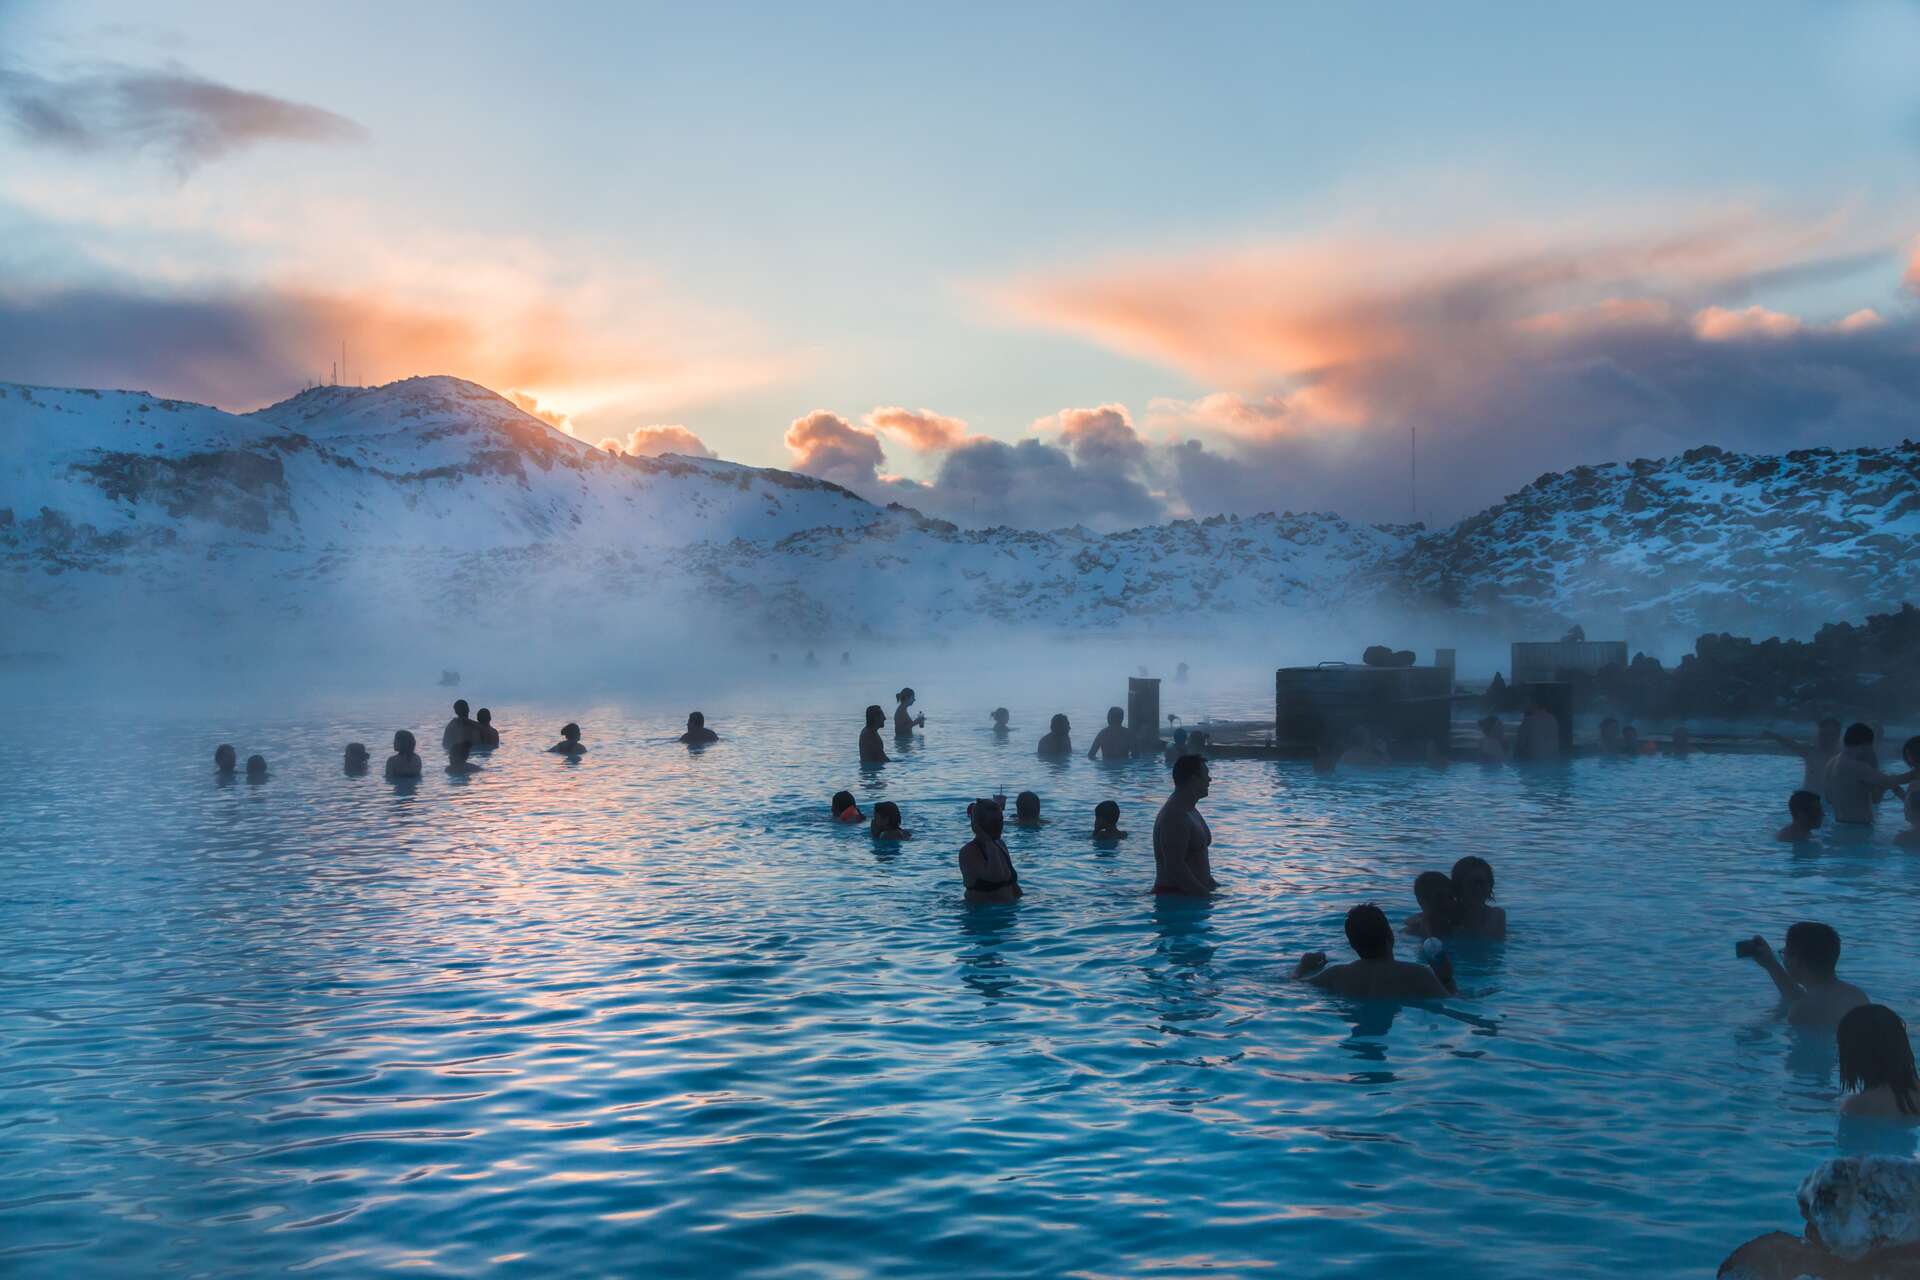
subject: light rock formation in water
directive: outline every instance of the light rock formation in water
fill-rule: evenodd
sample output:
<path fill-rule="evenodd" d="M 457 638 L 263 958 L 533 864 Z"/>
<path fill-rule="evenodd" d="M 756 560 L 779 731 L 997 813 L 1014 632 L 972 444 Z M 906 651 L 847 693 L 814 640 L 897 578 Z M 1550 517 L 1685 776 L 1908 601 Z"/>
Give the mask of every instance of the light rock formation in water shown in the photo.
<path fill-rule="evenodd" d="M 1893 1156 L 1850 1156 L 1825 1160 L 1805 1178 L 1799 1188 L 1798 1203 L 1807 1225 L 1804 1239 L 1773 1232 L 1742 1245 L 1722 1265 L 1717 1275 L 1724 1280 L 1910 1280 L 1920 1277 L 1920 1161 Z"/>

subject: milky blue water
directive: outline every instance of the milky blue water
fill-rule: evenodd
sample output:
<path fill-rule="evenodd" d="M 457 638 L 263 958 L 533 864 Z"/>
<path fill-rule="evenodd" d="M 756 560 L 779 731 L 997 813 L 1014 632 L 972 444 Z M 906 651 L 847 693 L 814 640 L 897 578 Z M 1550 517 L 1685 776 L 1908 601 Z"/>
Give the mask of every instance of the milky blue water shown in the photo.
<path fill-rule="evenodd" d="M 1839 1128 L 1832 1048 L 1777 1024 L 1770 985 L 1732 942 L 1807 917 L 1836 923 L 1847 942 L 1841 972 L 1909 1016 L 1920 1010 L 1919 859 L 1879 840 L 1774 844 L 1797 761 L 1733 756 L 1586 763 L 1536 773 L 1463 767 L 1315 777 L 1304 766 L 1218 762 L 1208 803 L 1222 892 L 1210 906 L 1154 900 L 1148 830 L 1166 786 L 1159 763 L 1042 765 L 1030 753 L 1052 707 L 1018 706 L 1009 743 L 985 733 L 985 707 L 938 708 L 920 744 L 875 773 L 854 765 L 860 695 L 803 712 L 714 714 L 725 742 L 698 755 L 671 742 L 678 708 L 495 705 L 507 739 L 481 775 L 394 787 L 341 774 L 339 745 L 407 724 L 437 743 L 441 699 L 280 721 L 123 722 L 0 745 L 0 1273 L 9 1275 L 375 1273 L 407 1267 L 457 1275 L 1412 1274 L 1489 1277 L 1699 1275 L 1759 1231 L 1798 1228 L 1794 1184 L 1827 1153 L 1908 1139 Z M 1461 996 L 1439 1009 L 1358 1009 L 1288 980 L 1300 951 L 1342 952 L 1341 916 L 1367 897 L 1409 914 L 1413 875 L 1471 851 L 1493 860 L 1513 939 L 1458 955 Z M 1028 896 L 1011 908 L 964 905 L 955 864 L 970 795 L 1031 787 L 1055 824 L 1009 838 Z M 827 820 L 829 793 L 899 801 L 918 838 L 894 847 Z M 266 784 L 216 783 L 208 756 L 221 739 L 274 761 Z M 1093 803 L 1113 796 L 1134 836 L 1115 850 L 1086 839 Z M 565 718 L 585 722 L 591 753 L 576 766 L 541 752 Z M 1100 708 L 1072 708 L 1084 737 Z"/>

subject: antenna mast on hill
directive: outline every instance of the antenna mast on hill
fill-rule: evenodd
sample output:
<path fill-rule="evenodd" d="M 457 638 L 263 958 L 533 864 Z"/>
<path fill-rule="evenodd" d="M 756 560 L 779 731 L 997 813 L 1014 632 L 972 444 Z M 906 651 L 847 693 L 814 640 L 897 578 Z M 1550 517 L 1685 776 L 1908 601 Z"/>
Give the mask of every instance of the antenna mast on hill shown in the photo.
<path fill-rule="evenodd" d="M 1410 469 L 1410 487 L 1409 491 L 1410 503 L 1410 523 L 1417 523 L 1417 426 L 1410 426 L 1410 453 L 1409 457 Z"/>

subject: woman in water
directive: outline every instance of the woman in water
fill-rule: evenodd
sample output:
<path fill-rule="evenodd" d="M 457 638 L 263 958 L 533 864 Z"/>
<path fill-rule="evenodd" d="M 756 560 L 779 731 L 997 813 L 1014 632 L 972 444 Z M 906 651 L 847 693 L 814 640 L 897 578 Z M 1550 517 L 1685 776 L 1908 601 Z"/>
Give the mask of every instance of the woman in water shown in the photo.
<path fill-rule="evenodd" d="M 1107 714 L 1107 725 L 1099 731 L 1087 754 L 1089 760 L 1103 755 L 1108 761 L 1129 759 L 1131 755 L 1131 740 L 1124 727 L 1125 712 L 1123 708 L 1116 706 L 1110 708 Z"/>
<path fill-rule="evenodd" d="M 238 760 L 236 749 L 229 744 L 220 744 L 216 749 L 214 756 L 217 774 L 224 776 L 232 776 L 236 772 Z"/>
<path fill-rule="evenodd" d="M 1920 1124 L 1920 1079 L 1916 1075 L 1915 1060 L 1905 1024 L 1895 1012 L 1883 1005 L 1867 1004 L 1852 1008 L 1840 1020 L 1836 1032 L 1840 1080 L 1848 1095 L 1841 1103 L 1842 1114 L 1890 1120 L 1909 1125 Z"/>
<path fill-rule="evenodd" d="M 575 759 L 588 751 L 581 742 L 581 731 L 577 723 L 570 722 L 561 729 L 562 741 L 547 749 L 549 753 L 559 754 Z"/>
<path fill-rule="evenodd" d="M 1029 791 L 1022 791 L 1015 797 L 1015 814 L 1014 825 L 1025 828 L 1037 828 L 1046 824 L 1041 815 L 1041 799 L 1036 793 Z"/>
<path fill-rule="evenodd" d="M 370 755 L 365 745 L 359 742 L 351 742 L 345 747 L 344 758 L 344 771 L 349 775 L 360 775 L 368 771 Z"/>
<path fill-rule="evenodd" d="M 1093 840 L 1118 840 L 1128 838 L 1128 832 L 1119 829 L 1120 809 L 1116 801 L 1105 800 L 1098 803 L 1095 808 L 1092 836 Z"/>
<path fill-rule="evenodd" d="M 481 770 L 483 767 L 470 761 L 471 748 L 467 742 L 455 742 L 448 750 L 449 759 L 445 771 L 449 776 L 464 776 Z"/>
<path fill-rule="evenodd" d="M 1446 938 L 1456 931 L 1460 909 L 1451 881 L 1445 873 L 1429 871 L 1419 874 L 1414 883 L 1414 892 L 1420 911 L 1405 922 L 1404 928 L 1412 936 L 1422 938 Z"/>
<path fill-rule="evenodd" d="M 250 781 L 262 781 L 268 776 L 268 766 L 265 757 L 259 754 L 254 754 L 249 757 L 246 763 L 246 775 Z"/>
<path fill-rule="evenodd" d="M 969 805 L 968 814 L 974 838 L 960 849 L 958 860 L 968 902 L 1010 902 L 1022 896 L 1017 873 L 1002 837 L 1004 818 L 1001 808 L 991 800 L 979 799 Z"/>
<path fill-rule="evenodd" d="M 879 704 L 869 704 L 865 714 L 865 726 L 859 737 L 859 757 L 862 764 L 886 763 L 889 759 L 885 751 L 880 732 L 886 721 L 885 713 Z"/>
<path fill-rule="evenodd" d="M 1010 730 L 1010 714 L 1006 708 L 1001 707 L 995 709 L 991 714 L 993 725 L 993 732 L 996 737 L 1006 737 Z"/>
<path fill-rule="evenodd" d="M 1069 719 L 1063 714 L 1056 714 L 1050 720 L 1050 730 L 1039 742 L 1036 753 L 1042 757 L 1060 757 L 1072 755 Z"/>
<path fill-rule="evenodd" d="M 882 800 L 875 805 L 870 826 L 870 833 L 875 839 L 899 841 L 912 839 L 912 831 L 903 828 L 901 811 L 896 803 Z"/>
<path fill-rule="evenodd" d="M 500 745 L 500 732 L 493 727 L 490 709 L 482 707 L 475 713 L 472 746 L 472 750 L 493 750 Z"/>
<path fill-rule="evenodd" d="M 925 714 L 915 716 L 909 711 L 916 699 L 915 691 L 910 687 L 905 687 L 897 695 L 897 705 L 894 717 L 895 736 L 899 739 L 911 738 L 913 728 L 925 726 Z"/>
<path fill-rule="evenodd" d="M 416 739 L 410 731 L 402 730 L 395 732 L 392 743 L 394 752 L 385 763 L 384 776 L 389 780 L 416 779 L 422 776 L 422 762 L 416 751 Z"/>
<path fill-rule="evenodd" d="M 830 802 L 830 810 L 835 821 L 846 824 L 854 824 L 866 820 L 866 816 L 858 808 L 854 798 L 851 793 L 843 790 L 835 793 Z"/>
<path fill-rule="evenodd" d="M 1495 885 L 1493 868 L 1486 860 L 1474 855 L 1468 855 L 1458 860 L 1452 868 L 1451 883 L 1458 906 L 1457 930 L 1462 934 L 1497 940 L 1505 939 L 1507 932 L 1507 917 L 1503 908 L 1490 905 Z"/>

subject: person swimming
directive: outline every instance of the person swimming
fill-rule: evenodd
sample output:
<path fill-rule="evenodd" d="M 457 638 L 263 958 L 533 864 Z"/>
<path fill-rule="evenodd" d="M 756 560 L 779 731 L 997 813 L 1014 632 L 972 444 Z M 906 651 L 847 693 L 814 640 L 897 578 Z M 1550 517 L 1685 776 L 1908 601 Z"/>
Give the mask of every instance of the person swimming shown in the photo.
<path fill-rule="evenodd" d="M 1920 1124 L 1920 1079 L 1906 1025 L 1893 1010 L 1883 1005 L 1869 1003 L 1850 1008 L 1841 1018 L 1836 1029 L 1839 1077 L 1846 1094 L 1840 1106 L 1842 1114 L 1894 1121 L 1907 1125 Z"/>
<path fill-rule="evenodd" d="M 1004 815 L 1000 806 L 991 799 L 977 799 L 968 806 L 967 812 L 973 838 L 959 850 L 958 862 L 967 902 L 1010 902 L 1024 895 L 1017 872 L 1012 863 L 1009 851 L 1003 839 Z"/>
<path fill-rule="evenodd" d="M 1837 718 L 1827 717 L 1817 722 L 1815 742 L 1809 744 L 1790 739 L 1776 732 L 1768 732 L 1766 736 L 1803 760 L 1803 779 L 1800 789 L 1819 793 L 1824 789 L 1827 766 L 1841 750 L 1842 724 Z"/>
<path fill-rule="evenodd" d="M 1010 713 L 1005 707 L 999 707 L 990 713 L 990 717 L 993 723 L 992 731 L 996 737 L 1006 737 L 1010 731 Z"/>
<path fill-rule="evenodd" d="M 847 824 L 853 824 L 867 820 L 865 815 L 860 811 L 854 797 L 850 792 L 843 790 L 834 794 L 830 801 L 830 810 L 834 821 Z"/>
<path fill-rule="evenodd" d="M 1458 906 L 1457 929 L 1463 934 L 1498 940 L 1507 937 L 1507 916 L 1503 908 L 1489 905 L 1494 893 L 1495 881 L 1493 867 L 1484 859 L 1475 855 L 1467 855 L 1456 861 L 1451 870 L 1451 883 Z"/>
<path fill-rule="evenodd" d="M 364 774 L 368 770 L 370 762 L 370 753 L 364 744 L 356 741 L 348 743 L 345 748 L 343 767 L 346 774 L 353 775 Z"/>
<path fill-rule="evenodd" d="M 1806 1026 L 1836 1027 L 1847 1012 L 1870 1001 L 1862 989 L 1837 978 L 1836 971 L 1842 943 L 1836 930 L 1822 923 L 1801 921 L 1787 928 L 1783 957 L 1777 957 L 1765 937 L 1758 935 L 1736 944 L 1736 957 L 1753 959 L 1773 980 L 1781 998 L 1782 1011 L 1789 1023 Z"/>
<path fill-rule="evenodd" d="M 1820 795 L 1812 791 L 1800 790 L 1791 794 L 1788 801 L 1790 820 L 1788 824 L 1777 831 L 1774 838 L 1782 842 L 1797 842 L 1810 839 L 1824 822 L 1824 811 Z"/>
<path fill-rule="evenodd" d="M 1420 911 L 1405 922 L 1404 929 L 1414 937 L 1444 939 L 1454 934 L 1459 927 L 1460 906 L 1450 878 L 1445 872 L 1427 871 L 1416 877 L 1413 888 Z"/>
<path fill-rule="evenodd" d="M 695 710 L 688 715 L 686 731 L 677 741 L 690 746 L 710 744 L 719 740 L 717 733 L 706 727 L 704 713 Z"/>
<path fill-rule="evenodd" d="M 448 762 L 444 771 L 451 776 L 463 776 L 480 771 L 483 767 L 470 761 L 471 747 L 466 742 L 456 742 L 448 750 Z"/>
<path fill-rule="evenodd" d="M 913 715 L 910 710 L 916 700 L 915 691 L 910 687 L 905 687 L 896 695 L 897 704 L 894 716 L 895 738 L 902 739 L 910 738 L 914 728 L 925 727 L 925 714 Z"/>
<path fill-rule="evenodd" d="M 1300 958 L 1293 977 L 1349 999 L 1406 1000 L 1438 999 L 1457 994 L 1449 961 L 1443 950 L 1428 965 L 1394 959 L 1394 932 L 1383 909 L 1368 901 L 1349 910 L 1343 930 L 1358 959 L 1345 964 L 1329 966 L 1326 953 L 1310 952 Z"/>
<path fill-rule="evenodd" d="M 1021 791 L 1015 798 L 1015 809 L 1014 826 L 1026 828 L 1037 828 L 1047 824 L 1041 816 L 1041 801 L 1037 793 L 1030 791 Z"/>
<path fill-rule="evenodd" d="M 1477 721 L 1482 736 L 1478 745 L 1478 758 L 1485 763 L 1506 763 L 1510 754 L 1503 723 L 1497 715 L 1488 715 Z"/>
<path fill-rule="evenodd" d="M 423 767 L 421 759 L 416 752 L 416 738 L 411 732 L 403 729 L 395 732 L 392 742 L 393 752 L 384 764 L 384 775 L 388 780 L 416 779 L 422 776 Z"/>
<path fill-rule="evenodd" d="M 448 723 L 443 731 L 443 749 L 450 749 L 456 741 L 463 742 L 471 746 L 474 740 L 474 723 L 469 716 L 469 704 L 462 698 L 453 704 L 454 716 Z"/>
<path fill-rule="evenodd" d="M 214 756 L 217 774 L 224 776 L 231 776 L 236 773 L 238 762 L 237 750 L 231 744 L 220 744 L 216 749 Z"/>
<path fill-rule="evenodd" d="M 1905 786 L 1920 776 L 1920 769 L 1911 768 L 1903 774 L 1888 774 L 1879 769 L 1873 745 L 1875 738 L 1874 730 L 1865 723 L 1855 723 L 1847 728 L 1842 739 L 1842 749 L 1828 762 L 1822 794 L 1836 822 L 1869 826 L 1874 820 L 1874 806 L 1883 791 Z"/>
<path fill-rule="evenodd" d="M 547 749 L 548 753 L 558 754 L 572 758 L 576 758 L 588 751 L 581 741 L 581 730 L 577 723 L 569 722 L 560 729 L 562 740 Z"/>
<path fill-rule="evenodd" d="M 1152 831 L 1156 873 L 1152 891 L 1157 895 L 1205 896 L 1219 886 L 1210 868 L 1211 829 L 1196 807 L 1210 792 L 1210 774 L 1205 758 L 1189 754 L 1176 761 L 1172 769 L 1173 791 L 1156 816 Z"/>
<path fill-rule="evenodd" d="M 264 780 L 268 775 L 268 766 L 265 757 L 259 754 L 249 755 L 246 763 L 245 770 L 247 778 L 251 781 L 257 781 Z"/>
<path fill-rule="evenodd" d="M 482 707 L 476 712 L 474 718 L 472 749 L 490 751 L 499 747 L 501 738 L 499 731 L 493 725 L 490 709 Z"/>
<path fill-rule="evenodd" d="M 859 737 L 859 759 L 862 764 L 888 763 L 889 759 L 884 748 L 880 731 L 886 722 L 885 710 L 878 704 L 870 704 L 865 711 L 865 725 Z"/>
<path fill-rule="evenodd" d="M 899 841 L 910 840 L 913 833 L 902 826 L 903 818 L 898 805 L 890 801 L 882 801 L 875 804 L 869 831 L 875 839 Z"/>
<path fill-rule="evenodd" d="M 1097 734 L 1087 754 L 1088 760 L 1103 756 L 1110 761 L 1126 760 L 1132 756 L 1132 745 L 1130 736 L 1124 726 L 1125 710 L 1115 705 L 1107 712 L 1107 724 Z"/>
<path fill-rule="evenodd" d="M 1039 740 L 1036 754 L 1042 757 L 1059 757 L 1071 755 L 1073 749 L 1070 734 L 1070 722 L 1065 714 L 1056 714 L 1051 719 L 1049 732 Z"/>
<path fill-rule="evenodd" d="M 1110 799 L 1101 801 L 1095 806 L 1092 835 L 1094 840 L 1118 840 L 1128 838 L 1128 832 L 1119 829 L 1120 807 L 1116 801 Z"/>

